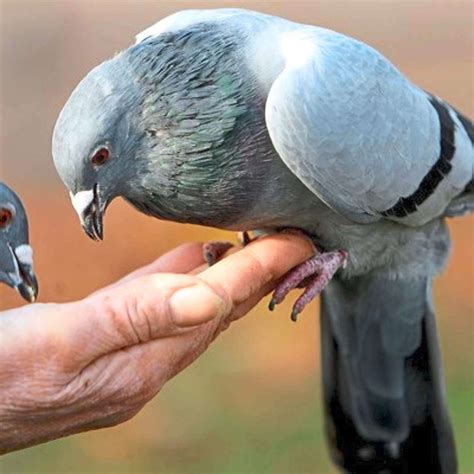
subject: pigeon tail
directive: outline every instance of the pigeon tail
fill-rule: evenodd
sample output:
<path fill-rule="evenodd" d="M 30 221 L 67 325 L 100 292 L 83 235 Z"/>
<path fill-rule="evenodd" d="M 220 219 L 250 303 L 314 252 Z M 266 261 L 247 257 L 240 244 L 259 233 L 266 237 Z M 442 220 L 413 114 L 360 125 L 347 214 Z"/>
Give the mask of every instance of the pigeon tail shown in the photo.
<path fill-rule="evenodd" d="M 357 474 L 380 472 L 406 474 L 425 472 L 436 474 L 453 474 L 457 471 L 454 441 L 446 406 L 439 348 L 434 315 L 431 302 L 431 279 L 405 280 L 391 280 L 375 276 L 365 276 L 344 281 L 337 278 L 324 290 L 322 297 L 321 327 L 322 333 L 322 365 L 327 436 L 333 459 L 345 471 Z"/>

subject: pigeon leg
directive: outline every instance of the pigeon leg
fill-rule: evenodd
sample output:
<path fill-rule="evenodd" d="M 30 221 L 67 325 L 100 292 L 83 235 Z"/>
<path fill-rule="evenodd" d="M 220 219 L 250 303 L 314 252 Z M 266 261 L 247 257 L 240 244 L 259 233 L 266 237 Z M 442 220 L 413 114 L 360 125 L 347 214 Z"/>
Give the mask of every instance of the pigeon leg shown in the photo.
<path fill-rule="evenodd" d="M 290 291 L 298 287 L 304 282 L 306 288 L 302 295 L 295 302 L 291 315 L 291 320 L 296 321 L 298 316 L 307 304 L 313 300 L 327 285 L 339 268 L 344 268 L 347 262 L 348 253 L 343 250 L 329 252 L 319 253 L 292 269 L 276 287 L 269 305 L 269 309 L 273 310 L 277 304 L 281 303 Z"/>
<path fill-rule="evenodd" d="M 202 249 L 203 257 L 210 267 L 217 262 L 229 249 L 233 247 L 233 245 L 231 242 L 217 241 L 212 241 L 204 244 Z"/>

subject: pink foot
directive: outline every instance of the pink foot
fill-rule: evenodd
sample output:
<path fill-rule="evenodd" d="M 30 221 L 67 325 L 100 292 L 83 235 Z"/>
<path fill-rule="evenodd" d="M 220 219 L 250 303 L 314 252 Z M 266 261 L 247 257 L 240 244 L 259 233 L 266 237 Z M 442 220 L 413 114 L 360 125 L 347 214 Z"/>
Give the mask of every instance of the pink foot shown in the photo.
<path fill-rule="evenodd" d="M 229 242 L 217 241 L 212 241 L 204 244 L 202 250 L 205 261 L 211 266 L 217 262 L 229 249 L 233 247 L 233 244 Z"/>
<path fill-rule="evenodd" d="M 306 305 L 310 302 L 325 288 L 339 268 L 344 268 L 347 262 L 348 253 L 344 250 L 334 251 L 335 252 L 320 253 L 309 259 L 292 269 L 276 287 L 268 307 L 272 311 L 277 304 L 281 303 L 290 291 L 298 287 L 303 283 L 306 288 L 302 295 L 295 302 L 291 315 L 291 319 L 295 321 Z"/>

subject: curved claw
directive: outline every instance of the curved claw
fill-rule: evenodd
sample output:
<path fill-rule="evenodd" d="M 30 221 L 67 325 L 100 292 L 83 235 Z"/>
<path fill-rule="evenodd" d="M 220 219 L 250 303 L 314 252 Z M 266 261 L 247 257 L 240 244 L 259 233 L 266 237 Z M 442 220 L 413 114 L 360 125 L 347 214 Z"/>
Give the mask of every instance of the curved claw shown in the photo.
<path fill-rule="evenodd" d="M 300 312 L 295 308 L 293 308 L 290 317 L 293 322 L 297 322 L 297 319 Z"/>
<path fill-rule="evenodd" d="M 309 303 L 325 288 L 339 268 L 344 268 L 347 261 L 348 253 L 343 250 L 331 252 L 320 253 L 302 263 L 291 270 L 276 288 L 269 304 L 269 309 L 273 310 L 277 304 L 281 303 L 292 289 L 299 287 L 305 287 L 305 290 L 295 303 L 291 315 L 291 320 L 296 322 L 298 316 Z"/>

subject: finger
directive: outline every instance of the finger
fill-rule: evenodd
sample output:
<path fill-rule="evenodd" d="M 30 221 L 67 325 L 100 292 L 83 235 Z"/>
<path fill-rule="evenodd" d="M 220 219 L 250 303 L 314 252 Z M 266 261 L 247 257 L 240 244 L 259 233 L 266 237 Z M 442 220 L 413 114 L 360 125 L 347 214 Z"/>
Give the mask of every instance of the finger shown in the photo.
<path fill-rule="evenodd" d="M 204 262 L 199 265 L 188 272 L 188 274 L 193 275 L 198 275 L 209 268 L 210 268 L 209 264 L 206 262 Z M 220 261 L 232 254 L 237 252 L 241 250 L 242 248 L 242 247 L 237 245 L 227 250 L 224 255 L 220 257 L 219 261 Z"/>
<path fill-rule="evenodd" d="M 143 382 L 134 385 L 139 386 L 138 396 L 142 397 L 141 404 L 145 403 L 156 395 L 165 382 L 180 372 L 201 355 L 215 338 L 231 323 L 229 319 L 215 317 L 203 323 L 189 328 L 190 330 L 169 337 L 154 339 L 143 344 L 131 346 L 121 351 L 128 361 L 126 365 L 128 371 Z M 274 281 L 270 281 L 248 299 L 237 305 L 232 312 L 232 320 L 241 317 L 259 302 L 262 297 L 270 292 L 274 286 Z M 133 399 L 133 394 L 129 394 L 126 399 Z M 309 255 L 313 254 L 310 249 Z"/>
<path fill-rule="evenodd" d="M 244 249 L 231 255 L 199 275 L 155 274 L 137 278 L 120 286 L 93 296 L 80 302 L 82 318 L 67 318 L 71 344 L 80 350 L 78 356 L 85 362 L 108 352 L 147 342 L 154 339 L 180 334 L 195 326 L 216 318 L 223 318 L 251 298 L 253 303 L 291 268 L 312 255 L 313 248 L 306 238 L 290 235 L 275 235 L 255 242 Z"/>
<path fill-rule="evenodd" d="M 120 280 L 122 283 L 127 282 L 141 276 L 159 272 L 174 273 L 187 273 L 197 266 L 204 263 L 204 259 L 202 251 L 203 243 L 191 242 L 182 245 L 166 253 L 153 262 L 131 273 Z"/>
<path fill-rule="evenodd" d="M 254 304 L 262 297 L 270 291 L 279 279 L 291 269 L 314 254 L 314 246 L 310 239 L 302 235 L 276 234 L 254 241 L 243 249 L 228 256 L 199 274 L 199 278 L 204 281 L 219 294 L 226 303 L 227 307 L 237 308 L 243 303 L 251 299 L 250 304 Z M 192 313 L 183 312 L 184 318 L 179 324 L 183 326 L 200 324 L 206 320 L 193 319 Z M 177 301 L 179 295 L 175 295 L 174 300 L 178 306 L 184 307 L 191 304 L 187 294 L 183 293 L 181 302 Z"/>
<path fill-rule="evenodd" d="M 208 323 L 200 326 L 193 330 L 177 336 L 157 339 L 141 344 L 128 347 L 122 350 L 108 353 L 92 361 L 73 378 L 69 388 L 72 393 L 81 393 L 86 402 L 93 401 L 92 406 L 83 412 L 87 415 L 86 423 L 93 419 L 96 427 L 106 426 L 106 419 L 127 419 L 126 413 L 135 412 L 155 395 L 167 381 L 201 355 L 213 339 L 212 335 L 215 331 L 213 326 L 217 320 L 213 320 Z M 104 399 L 105 403 L 96 402 Z"/>
<path fill-rule="evenodd" d="M 169 337 L 189 330 L 176 324 L 175 315 L 185 311 L 198 320 L 207 320 L 223 314 L 225 308 L 224 303 L 220 298 L 206 283 L 191 275 L 160 273 L 140 277 L 116 287 L 103 291 L 76 303 L 75 317 L 63 318 L 63 324 L 67 325 L 66 336 L 70 341 L 70 345 L 75 347 L 76 359 L 86 362 L 106 353 L 162 337 Z M 180 290 L 184 291 L 193 288 L 192 304 L 181 307 L 172 306 L 172 296 Z"/>
<path fill-rule="evenodd" d="M 191 242 L 182 245 L 168 252 L 149 264 L 142 267 L 134 271 L 112 284 L 95 292 L 97 294 L 105 290 L 111 289 L 145 275 L 162 272 L 175 273 L 187 273 L 204 263 L 202 248 L 202 243 Z"/>

